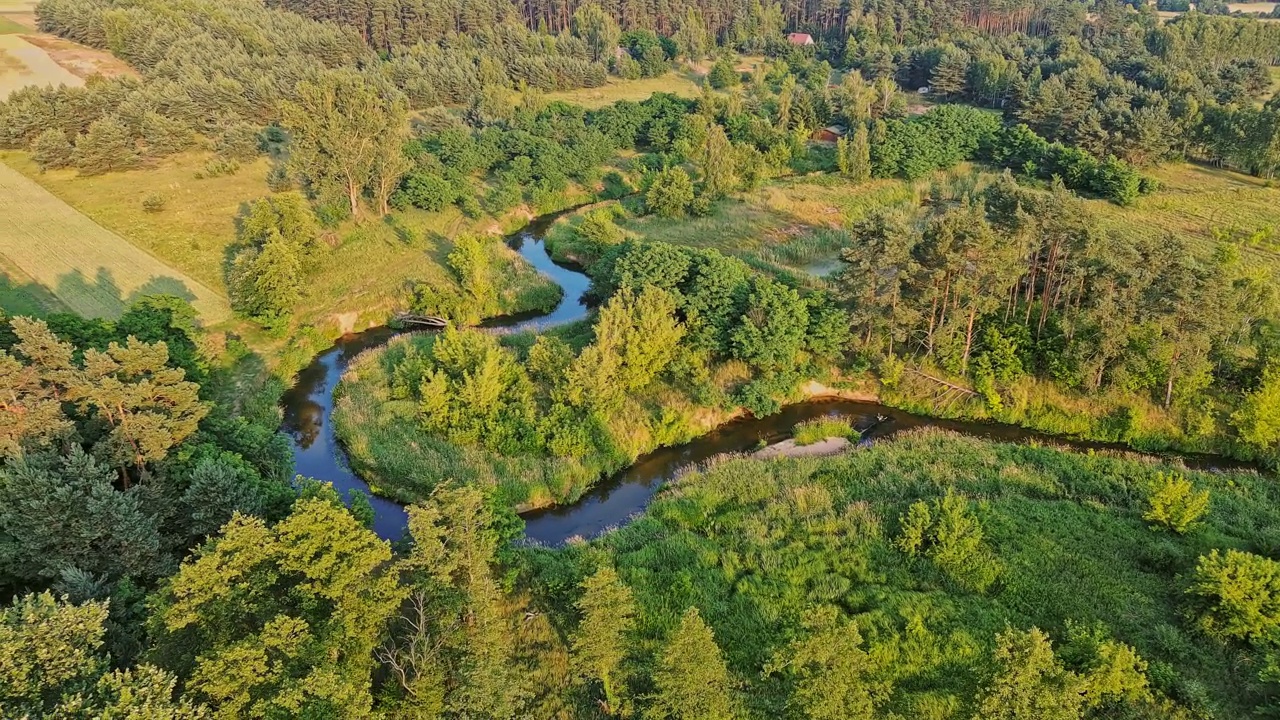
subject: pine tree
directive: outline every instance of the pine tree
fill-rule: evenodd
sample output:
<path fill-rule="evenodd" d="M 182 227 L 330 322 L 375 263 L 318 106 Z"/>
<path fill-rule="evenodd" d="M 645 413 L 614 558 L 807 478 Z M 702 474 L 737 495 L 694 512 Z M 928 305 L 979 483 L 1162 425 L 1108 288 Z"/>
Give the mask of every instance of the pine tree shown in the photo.
<path fill-rule="evenodd" d="M 180 121 L 149 111 L 142 118 L 142 134 L 146 147 L 147 154 L 152 157 L 162 157 L 174 154 L 191 148 L 195 141 L 195 134 Z"/>
<path fill-rule="evenodd" d="M 572 33 L 586 43 L 592 62 L 605 62 L 614 56 L 621 34 L 617 22 L 594 3 L 585 3 L 574 12 L 572 20 Z"/>
<path fill-rule="evenodd" d="M 208 413 L 209 405 L 200 401 L 198 384 L 185 380 L 185 371 L 168 366 L 169 356 L 165 343 L 144 343 L 131 336 L 125 345 L 112 342 L 105 352 L 91 348 L 84 350 L 84 370 L 73 376 L 67 387 L 66 398 L 92 414 L 110 430 L 95 446 L 96 453 L 121 467 L 130 466 L 144 479 L 147 475 L 147 465 L 164 459 L 170 449 L 194 433 L 200 420 Z"/>
<path fill-rule="evenodd" d="M 32 157 L 42 170 L 62 168 L 70 166 L 75 161 L 75 150 L 63 131 L 55 128 L 49 128 L 37 136 L 31 147 Z"/>
<path fill-rule="evenodd" d="M 143 508 L 141 495 L 135 492 L 122 492 L 114 488 L 115 472 L 81 450 L 76 444 L 66 457 L 43 454 L 14 461 L 0 469 L 0 576 L 6 584 L 56 580 L 65 568 L 76 568 L 114 581 L 122 577 L 153 578 L 164 572 L 166 563 L 157 519 Z"/>
<path fill-rule="evenodd" d="M 572 657 L 576 672 L 579 676 L 600 682 L 605 696 L 604 708 L 608 714 L 617 714 L 624 705 L 619 693 L 621 680 L 620 668 L 628 653 L 630 640 L 628 636 L 635 627 L 636 605 L 630 589 L 621 582 L 615 570 L 606 564 L 582 582 L 583 594 L 576 605 L 582 619 L 572 639 Z"/>
<path fill-rule="evenodd" d="M 116 116 L 108 116 L 90 125 L 87 132 L 76 141 L 75 159 L 77 168 L 86 175 L 102 174 L 107 172 L 135 167 L 139 160 L 134 140 L 126 126 Z"/>
<path fill-rule="evenodd" d="M 967 54 L 961 51 L 952 51 L 944 53 L 930 77 L 930 88 L 933 93 L 941 95 L 948 99 L 963 93 L 966 87 L 969 58 Z"/>
<path fill-rule="evenodd" d="M 694 7 L 689 7 L 681 21 L 678 28 L 672 38 L 676 43 L 681 54 L 691 61 L 697 62 L 706 58 L 713 43 L 713 39 L 708 31 L 702 17 Z"/>
<path fill-rule="evenodd" d="M 647 717 L 657 720 L 731 720 L 739 715 L 734 694 L 735 683 L 710 628 L 701 617 L 696 607 L 691 607 L 684 615 L 678 628 L 660 657 L 654 676 L 656 690 Z"/>

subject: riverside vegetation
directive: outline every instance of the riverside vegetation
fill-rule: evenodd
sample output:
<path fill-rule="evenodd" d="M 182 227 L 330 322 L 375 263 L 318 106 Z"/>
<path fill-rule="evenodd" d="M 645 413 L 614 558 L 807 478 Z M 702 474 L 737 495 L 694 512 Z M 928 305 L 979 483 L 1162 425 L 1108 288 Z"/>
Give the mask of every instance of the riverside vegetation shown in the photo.
<path fill-rule="evenodd" d="M 671 4 L 400 0 L 336 3 L 305 0 L 41 0 L 39 28 L 113 53 L 139 72 L 74 88 L 24 89 L 0 103 L 3 161 L 107 228 L 94 242 L 135 244 L 225 297 L 236 318 L 203 317 L 181 296 L 137 293 L 101 317 L 5 315 L 0 328 L 0 716 L 35 718 L 575 718 L 857 720 L 1223 720 L 1276 716 L 1280 660 L 1280 497 L 1272 474 L 1280 449 L 1274 174 L 1280 169 L 1279 24 L 1196 11 L 1164 23 L 1149 5 L 1059 0 L 1001 5 L 963 0 Z M 1085 453 L 916 431 L 832 458 L 720 458 L 680 475 L 634 523 L 598 538 L 553 549 L 524 544 L 518 509 L 568 502 L 652 448 L 685 442 L 740 414 L 771 415 L 813 382 L 933 413 L 992 418 L 1148 449 L 1201 450 L 1251 461 L 1256 469 L 1207 472 L 1120 451 Z M 405 335 L 352 361 L 330 420 L 373 490 L 408 504 L 408 537 L 393 543 L 374 534 L 371 500 L 294 474 L 277 402 L 285 379 L 333 334 L 396 310 L 449 318 L 444 333 Z M 563 294 L 497 238 L 528 218 L 590 203 L 550 227 L 547 248 L 590 274 L 593 311 L 580 323 L 511 335 L 476 327 L 487 317 L 553 308 Z M 700 90 L 579 106 L 547 98 L 659 85 L 675 72 Z M 796 443 L 856 434 L 845 421 L 797 426 Z M 226 217 L 212 221 L 186 183 L 203 182 Z M 1196 206 L 1194 174 L 1213 178 L 1212 209 Z"/>

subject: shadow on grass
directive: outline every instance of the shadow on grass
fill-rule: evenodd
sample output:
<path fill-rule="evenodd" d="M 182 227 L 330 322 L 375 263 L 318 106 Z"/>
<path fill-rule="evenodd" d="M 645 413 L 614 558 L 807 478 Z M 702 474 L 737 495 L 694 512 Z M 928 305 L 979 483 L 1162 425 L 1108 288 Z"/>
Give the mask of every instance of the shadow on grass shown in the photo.
<path fill-rule="evenodd" d="M 52 293 L 69 310 L 85 317 L 113 319 L 119 317 L 127 307 L 147 296 L 170 295 L 192 303 L 197 297 L 181 279 L 167 276 L 153 276 L 126 297 L 108 268 L 98 268 L 92 281 L 79 269 L 60 276 Z"/>

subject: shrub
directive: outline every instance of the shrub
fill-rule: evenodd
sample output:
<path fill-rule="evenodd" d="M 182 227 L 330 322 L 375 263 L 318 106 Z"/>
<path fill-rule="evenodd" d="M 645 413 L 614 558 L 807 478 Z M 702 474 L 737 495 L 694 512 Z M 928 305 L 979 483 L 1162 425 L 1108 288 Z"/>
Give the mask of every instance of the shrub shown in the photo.
<path fill-rule="evenodd" d="M 967 499 L 949 490 L 947 494 L 931 503 L 920 501 L 913 503 L 901 520 L 901 530 L 895 544 L 908 555 L 928 557 L 945 574 L 961 586 L 980 592 L 984 591 L 994 582 L 1000 571 L 998 562 L 985 542 L 985 534 Z"/>
<path fill-rule="evenodd" d="M 415 172 L 406 176 L 392 201 L 395 206 L 403 208 L 411 206 L 431 212 L 439 212 L 459 198 L 453 184 L 441 176 L 433 173 Z"/>
<path fill-rule="evenodd" d="M 1216 638 L 1254 641 L 1269 638 L 1280 629 L 1280 564 L 1268 558 L 1229 548 L 1224 554 L 1215 549 L 1198 560 L 1193 582 L 1188 592 L 1205 600 L 1207 605 L 1199 620 L 1200 627 L 1209 635 Z"/>
<path fill-rule="evenodd" d="M 677 218 L 685 216 L 694 200 L 694 190 L 692 182 L 687 173 L 681 168 L 668 168 L 657 172 L 645 196 L 648 211 L 662 217 Z"/>
<path fill-rule="evenodd" d="M 719 89 L 723 89 L 737 85 L 739 81 L 739 75 L 734 69 L 733 64 L 729 58 L 722 57 L 715 62 L 708 75 L 708 81 L 712 88 Z"/>
<path fill-rule="evenodd" d="M 293 179 L 290 176 L 287 168 L 283 163 L 278 163 L 272 167 L 267 176 L 266 180 L 269 190 L 273 192 L 284 192 L 293 189 L 294 185 Z"/>
<path fill-rule="evenodd" d="M 198 180 L 230 175 L 234 174 L 239 170 L 240 166 L 239 162 L 225 157 L 214 157 L 208 161 L 202 169 L 196 173 L 195 178 Z"/>
<path fill-rule="evenodd" d="M 1195 526 L 1208 510 L 1210 494 L 1207 490 L 1196 492 L 1191 482 L 1184 477 L 1159 473 L 1148 490 L 1149 509 L 1143 516 L 1145 520 L 1179 534 L 1184 534 Z"/>
<path fill-rule="evenodd" d="M 854 430 L 848 420 L 843 418 L 821 418 L 800 423 L 793 428 L 792 434 L 796 444 L 801 446 L 810 445 L 831 438 L 843 438 L 856 441 L 861 435 Z"/>
<path fill-rule="evenodd" d="M 151 213 L 157 213 L 164 210 L 167 202 L 165 197 L 157 193 L 151 193 L 142 202 L 142 206 L 145 211 Z"/>

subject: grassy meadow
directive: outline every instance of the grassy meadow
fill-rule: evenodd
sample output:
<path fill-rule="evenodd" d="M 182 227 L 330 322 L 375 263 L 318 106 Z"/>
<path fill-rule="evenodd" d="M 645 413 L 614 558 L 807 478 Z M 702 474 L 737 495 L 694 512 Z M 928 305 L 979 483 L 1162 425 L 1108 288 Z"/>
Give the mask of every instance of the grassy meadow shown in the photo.
<path fill-rule="evenodd" d="M 558 101 L 579 105 L 589 109 L 595 109 L 623 100 L 638 102 L 646 99 L 655 93 L 660 92 L 670 93 L 688 98 L 697 97 L 702 89 L 696 74 L 690 71 L 682 70 L 670 72 L 660 77 L 626 80 L 611 75 L 605 86 L 553 92 L 544 94 L 545 100 Z"/>
<path fill-rule="evenodd" d="M 641 606 L 640 647 L 650 652 L 672 631 L 686 607 L 698 606 L 743 687 L 753 717 L 781 717 L 788 687 L 777 675 L 762 671 L 774 653 L 784 649 L 818 608 L 831 607 L 856 624 L 872 662 L 867 679 L 891 686 L 880 709 L 894 717 L 946 720 L 973 717 L 969 706 L 985 676 L 995 635 L 1007 628 L 1039 627 L 1050 635 L 1056 650 L 1067 644 L 1068 622 L 1090 627 L 1134 648 L 1146 662 L 1151 688 L 1200 717 L 1246 718 L 1265 692 L 1256 679 L 1260 658 L 1205 638 L 1190 620 L 1196 604 L 1184 591 L 1197 558 L 1215 547 L 1273 553 L 1280 538 L 1280 492 L 1274 482 L 1251 473 L 1204 474 L 1131 457 L 1063 452 L 1050 448 L 995 443 L 936 431 L 915 431 L 839 457 L 823 459 L 729 460 L 686 474 L 661 494 L 643 518 L 598 540 L 560 550 L 525 550 L 534 581 L 555 624 L 570 625 L 577 578 L 591 573 L 601 560 L 614 566 Z M 895 546 L 907 508 L 915 501 L 935 502 L 947 493 L 959 494 L 982 529 L 973 560 L 995 575 L 985 590 L 966 583 L 927 556 L 910 556 Z M 1151 528 L 1144 520 L 1149 485 L 1160 472 L 1183 474 L 1212 497 L 1204 524 L 1183 536 Z M 652 670 L 638 661 L 634 676 L 646 677 Z"/>

